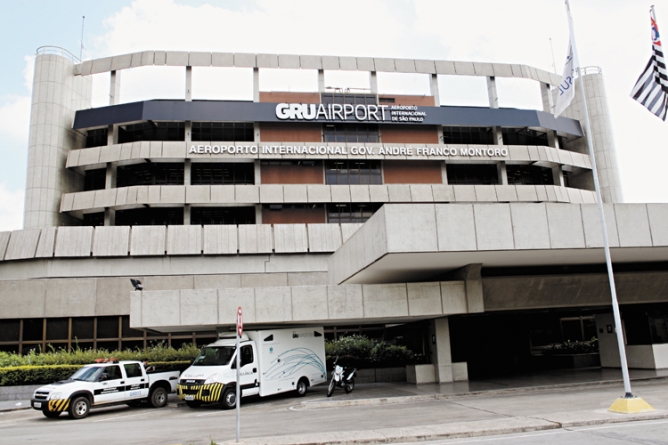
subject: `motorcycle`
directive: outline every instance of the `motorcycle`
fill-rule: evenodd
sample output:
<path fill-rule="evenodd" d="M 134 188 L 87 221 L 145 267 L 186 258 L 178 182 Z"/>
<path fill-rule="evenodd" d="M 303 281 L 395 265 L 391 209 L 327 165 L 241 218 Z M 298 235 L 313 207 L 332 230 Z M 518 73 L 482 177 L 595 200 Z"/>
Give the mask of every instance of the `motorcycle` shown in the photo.
<path fill-rule="evenodd" d="M 355 378 L 356 368 L 349 368 L 337 364 L 338 360 L 338 356 L 334 363 L 334 369 L 332 372 L 332 378 L 329 384 L 327 392 L 327 397 L 331 397 L 336 387 L 343 387 L 346 393 L 352 392 L 355 386 Z"/>

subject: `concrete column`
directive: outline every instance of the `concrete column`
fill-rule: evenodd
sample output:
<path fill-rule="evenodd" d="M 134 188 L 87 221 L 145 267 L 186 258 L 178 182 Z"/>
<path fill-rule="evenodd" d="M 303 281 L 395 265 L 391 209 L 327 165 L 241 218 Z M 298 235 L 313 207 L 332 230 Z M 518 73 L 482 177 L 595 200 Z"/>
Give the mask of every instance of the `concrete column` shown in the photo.
<path fill-rule="evenodd" d="M 115 210 L 114 210 L 110 208 L 105 208 L 104 213 L 104 226 L 114 226 L 115 224 Z"/>
<path fill-rule="evenodd" d="M 85 135 L 71 129 L 75 111 L 91 107 L 92 83 L 91 76 L 75 76 L 73 58 L 49 54 L 38 54 L 35 59 L 32 94 L 24 213 L 24 228 L 33 228 L 80 224 L 80 221 L 60 213 L 60 203 L 63 193 L 77 192 L 83 190 L 83 176 L 65 167 L 67 156 L 70 150 L 85 147 Z"/>
<path fill-rule="evenodd" d="M 185 93 L 185 101 L 192 101 L 192 67 L 190 66 L 186 66 Z"/>
<path fill-rule="evenodd" d="M 106 165 L 105 188 L 106 189 L 111 189 L 116 187 L 116 169 L 111 163 L 107 163 Z"/>
<path fill-rule="evenodd" d="M 439 93 L 438 78 L 437 74 L 430 74 L 430 92 L 434 99 L 434 106 L 439 108 L 440 104 L 440 98 Z M 436 125 L 439 143 L 443 143 L 443 125 Z"/>
<path fill-rule="evenodd" d="M 449 321 L 447 317 L 437 319 L 432 320 L 430 328 L 431 342 L 430 348 L 431 352 L 431 358 L 435 369 L 436 379 L 438 383 L 446 383 L 454 381 L 453 376 L 449 327 Z"/>
<path fill-rule="evenodd" d="M 112 145 L 117 143 L 118 137 L 118 133 L 117 126 L 115 125 L 109 125 L 108 128 L 107 145 Z"/>
<path fill-rule="evenodd" d="M 185 141 L 187 142 L 191 142 L 192 140 L 192 122 L 190 121 L 186 121 L 185 124 Z"/>
<path fill-rule="evenodd" d="M 542 102 L 543 106 L 543 111 L 552 114 L 554 111 L 553 102 L 553 98 L 550 85 L 542 82 L 540 84 Z M 548 130 L 547 134 L 548 138 L 548 146 L 556 148 L 559 148 L 556 132 Z"/>
<path fill-rule="evenodd" d="M 482 264 L 470 264 L 452 272 L 453 278 L 457 280 L 462 280 L 465 282 L 467 305 L 468 313 L 473 313 L 484 312 L 484 305 L 481 272 Z"/>
<path fill-rule="evenodd" d="M 260 101 L 260 97 L 259 76 L 259 68 L 253 68 L 253 100 L 254 102 L 258 102 Z"/>
<path fill-rule="evenodd" d="M 260 123 L 256 122 L 254 122 L 254 142 L 260 142 L 261 140 L 261 130 Z"/>
<path fill-rule="evenodd" d="M 191 223 L 191 205 L 189 204 L 185 204 L 184 207 L 184 213 L 183 224 L 186 225 L 190 225 Z"/>
<path fill-rule="evenodd" d="M 259 186 L 262 182 L 261 181 L 261 162 L 259 159 L 255 159 L 257 160 L 254 160 L 254 184 Z"/>
<path fill-rule="evenodd" d="M 507 174 L 506 165 L 505 161 L 501 161 L 497 163 L 497 170 L 498 174 L 499 184 L 504 185 L 508 185 L 508 181 Z"/>
<path fill-rule="evenodd" d="M 486 78 L 487 80 L 488 95 L 490 108 L 498 109 L 498 97 L 496 85 L 495 77 L 491 76 Z M 500 127 L 492 127 L 493 141 L 493 145 L 503 145 L 502 134 Z"/>
<path fill-rule="evenodd" d="M 255 223 L 258 224 L 262 224 L 262 204 L 256 204 L 255 207 Z"/>
<path fill-rule="evenodd" d="M 370 90 L 371 94 L 378 94 L 377 74 L 375 71 L 371 71 L 370 74 Z"/>
<path fill-rule="evenodd" d="M 443 184 L 448 184 L 447 167 L 447 165 L 445 161 L 441 161 L 441 165 L 442 181 Z"/>
<path fill-rule="evenodd" d="M 110 71 L 110 86 L 109 101 L 109 105 L 115 105 L 120 103 L 120 87 L 121 71 Z"/>
<path fill-rule="evenodd" d="M 192 163 L 190 159 L 186 159 L 184 163 L 184 185 L 187 186 L 191 185 L 192 181 L 192 175 L 191 177 L 192 167 Z"/>
<path fill-rule="evenodd" d="M 318 71 L 318 92 L 323 93 L 325 92 L 325 79 L 324 70 L 320 69 Z"/>
<path fill-rule="evenodd" d="M 563 174 L 562 167 L 561 165 L 557 165 L 552 167 L 552 172 L 554 184 L 555 186 L 559 186 L 563 187 L 565 185 L 564 180 Z"/>

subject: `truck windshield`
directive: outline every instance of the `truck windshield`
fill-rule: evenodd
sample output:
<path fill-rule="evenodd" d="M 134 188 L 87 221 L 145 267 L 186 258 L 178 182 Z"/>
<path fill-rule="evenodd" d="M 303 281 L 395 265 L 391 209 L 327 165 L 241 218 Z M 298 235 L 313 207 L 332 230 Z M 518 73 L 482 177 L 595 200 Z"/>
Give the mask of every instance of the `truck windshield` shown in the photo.
<path fill-rule="evenodd" d="M 229 364 L 231 359 L 234 354 L 236 348 L 232 346 L 218 346 L 214 347 L 204 347 L 193 363 L 193 366 L 220 366 Z"/>
<path fill-rule="evenodd" d="M 89 382 L 93 382 L 97 381 L 99 377 L 105 369 L 102 367 L 83 367 L 74 373 L 71 377 L 72 380 L 85 381 Z"/>

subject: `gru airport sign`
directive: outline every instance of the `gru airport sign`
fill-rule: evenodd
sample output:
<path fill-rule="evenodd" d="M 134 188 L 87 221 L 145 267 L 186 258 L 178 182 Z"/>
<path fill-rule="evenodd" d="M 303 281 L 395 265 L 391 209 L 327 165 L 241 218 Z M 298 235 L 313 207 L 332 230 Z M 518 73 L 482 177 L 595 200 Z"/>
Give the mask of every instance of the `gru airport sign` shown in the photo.
<path fill-rule="evenodd" d="M 279 103 L 275 109 L 275 115 L 280 120 L 309 121 L 349 121 L 372 122 L 399 122 L 422 123 L 427 116 L 427 112 L 418 108 L 417 106 L 395 105 L 390 106 L 386 105 L 321 104 Z"/>

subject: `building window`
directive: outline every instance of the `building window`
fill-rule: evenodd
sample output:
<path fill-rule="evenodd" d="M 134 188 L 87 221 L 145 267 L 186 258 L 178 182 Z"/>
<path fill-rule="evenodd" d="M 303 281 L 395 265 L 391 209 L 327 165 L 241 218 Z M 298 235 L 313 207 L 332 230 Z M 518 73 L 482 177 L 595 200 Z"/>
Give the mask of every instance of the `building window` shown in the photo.
<path fill-rule="evenodd" d="M 115 226 L 121 226 L 152 225 L 183 225 L 183 207 L 172 208 L 154 207 L 152 208 L 142 208 L 126 210 L 118 210 L 115 214 Z"/>
<path fill-rule="evenodd" d="M 493 164 L 481 164 L 477 165 L 465 164 L 446 164 L 448 184 L 455 185 L 474 185 L 499 184 L 497 166 Z"/>
<path fill-rule="evenodd" d="M 254 163 L 192 163 L 191 168 L 191 185 L 208 185 L 231 184 L 254 184 Z"/>
<path fill-rule="evenodd" d="M 382 184 L 380 165 L 380 161 L 335 160 L 326 162 L 326 184 L 332 185 L 341 184 L 345 185 L 352 184 Z"/>
<path fill-rule="evenodd" d="M 86 148 L 96 147 L 101 146 L 106 146 L 108 142 L 108 128 L 103 128 L 99 129 L 88 130 L 86 136 Z"/>
<path fill-rule="evenodd" d="M 119 127 L 119 143 L 124 143 L 142 141 L 185 141 L 185 122 L 155 122 L 151 121 L 137 124 L 133 124 Z"/>
<path fill-rule="evenodd" d="M 506 165 L 507 176 L 509 185 L 554 185 L 552 170 L 548 168 L 531 165 Z"/>
<path fill-rule="evenodd" d="M 154 163 L 149 162 L 145 163 L 117 167 L 117 187 L 124 187 L 142 185 L 184 185 L 184 164 L 180 163 Z"/>
<path fill-rule="evenodd" d="M 192 122 L 192 141 L 254 141 L 254 127 L 253 123 L 243 122 L 221 123 L 223 122 Z"/>
<path fill-rule="evenodd" d="M 377 104 L 377 96 L 372 94 L 362 94 L 340 93 L 321 93 L 321 104 L 349 104 L 354 105 Z"/>
<path fill-rule="evenodd" d="M 106 178 L 106 168 L 102 168 L 98 169 L 86 170 L 84 176 L 84 191 L 100 190 L 105 188 Z"/>
<path fill-rule="evenodd" d="M 191 207 L 191 225 L 228 225 L 251 224 L 255 224 L 255 207 Z"/>
<path fill-rule="evenodd" d="M 518 129 L 514 128 L 502 128 L 503 145 L 532 145 L 547 146 L 548 144 L 547 134 L 543 132 L 538 132 L 538 131 L 525 128 Z"/>
<path fill-rule="evenodd" d="M 494 143 L 492 129 L 487 127 L 443 127 L 443 144 L 471 144 L 488 145 Z"/>
<path fill-rule="evenodd" d="M 323 130 L 323 138 L 325 142 L 355 142 L 359 143 L 374 142 L 379 142 L 379 133 L 377 125 L 359 124 L 325 124 Z"/>
<path fill-rule="evenodd" d="M 83 219 L 82 226 L 104 226 L 104 212 L 98 212 L 94 213 L 88 213 L 83 215 Z"/>
<path fill-rule="evenodd" d="M 365 222 L 380 208 L 382 204 L 372 203 L 334 203 L 330 204 L 327 204 L 327 223 L 361 223 Z"/>

